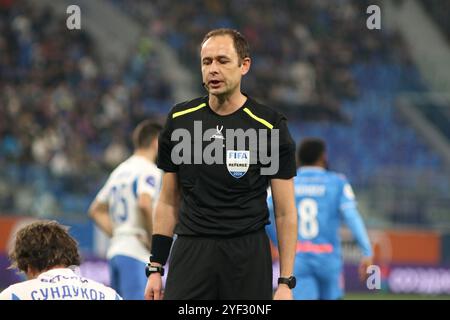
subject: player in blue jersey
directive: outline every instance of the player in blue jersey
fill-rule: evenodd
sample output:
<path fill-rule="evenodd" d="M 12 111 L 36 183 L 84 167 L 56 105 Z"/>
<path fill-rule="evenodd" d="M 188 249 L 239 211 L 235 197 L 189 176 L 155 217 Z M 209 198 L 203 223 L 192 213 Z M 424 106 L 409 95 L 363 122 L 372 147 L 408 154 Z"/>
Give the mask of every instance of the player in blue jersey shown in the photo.
<path fill-rule="evenodd" d="M 343 260 L 341 254 L 341 242 L 339 231 L 341 221 L 345 221 L 362 251 L 362 257 L 359 268 L 359 275 L 362 281 L 366 278 L 367 267 L 372 264 L 372 248 L 363 222 L 358 211 L 354 193 L 345 176 L 328 170 L 325 142 L 320 139 L 309 138 L 302 141 L 298 150 L 299 167 L 295 179 L 295 193 L 298 216 L 298 239 L 294 273 L 299 284 L 293 291 L 294 298 L 299 300 L 310 299 L 322 299 L 326 300 L 342 298 L 344 292 L 343 287 Z M 276 233 L 273 223 L 266 227 L 271 239 L 276 245 Z M 271 196 L 268 200 L 271 213 L 271 219 L 273 222 L 273 208 Z"/>

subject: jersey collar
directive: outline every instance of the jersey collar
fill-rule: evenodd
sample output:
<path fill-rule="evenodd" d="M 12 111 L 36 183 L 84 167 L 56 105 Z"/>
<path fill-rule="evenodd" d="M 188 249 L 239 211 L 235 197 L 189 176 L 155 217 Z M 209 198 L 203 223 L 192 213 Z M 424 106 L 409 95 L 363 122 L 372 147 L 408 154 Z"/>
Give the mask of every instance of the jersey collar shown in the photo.
<path fill-rule="evenodd" d="M 298 171 L 301 173 L 302 172 L 324 172 L 327 171 L 323 168 L 318 166 L 301 166 Z"/>
<path fill-rule="evenodd" d="M 62 275 L 71 276 L 75 275 L 75 273 L 72 269 L 68 268 L 55 268 L 44 272 L 39 275 L 38 278 L 55 276 L 58 275 Z"/>

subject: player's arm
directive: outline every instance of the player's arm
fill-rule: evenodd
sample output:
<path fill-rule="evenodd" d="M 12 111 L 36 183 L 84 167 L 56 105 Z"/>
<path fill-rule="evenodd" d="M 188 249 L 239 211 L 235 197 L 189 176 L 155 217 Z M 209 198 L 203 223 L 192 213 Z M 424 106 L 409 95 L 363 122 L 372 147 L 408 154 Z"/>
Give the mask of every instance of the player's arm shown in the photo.
<path fill-rule="evenodd" d="M 340 207 L 341 214 L 362 252 L 363 256 L 360 262 L 359 271 L 360 280 L 364 280 L 367 276 L 367 272 L 366 274 L 367 267 L 373 263 L 373 254 L 372 249 L 366 228 L 357 208 L 354 193 L 349 183 L 345 182 L 344 184 Z"/>
<path fill-rule="evenodd" d="M 108 203 L 100 201 L 96 199 L 91 205 L 89 209 L 89 215 L 94 221 L 98 227 L 102 230 L 111 238 L 113 234 L 113 225 L 109 215 L 109 208 Z"/>
<path fill-rule="evenodd" d="M 279 252 L 280 270 L 280 277 L 289 277 L 293 275 L 293 271 L 295 255 L 295 251 L 297 238 L 297 214 L 295 206 L 294 183 L 292 178 L 290 179 L 272 179 L 271 184 L 272 194 L 275 214 L 275 218 Z M 275 294 L 275 299 L 279 298 L 284 299 L 291 297 L 292 299 L 292 294 L 286 284 L 281 284 Z M 284 291 L 289 290 L 289 292 Z"/>
<path fill-rule="evenodd" d="M 175 226 L 178 220 L 178 214 L 180 197 L 177 174 L 172 172 L 163 173 L 161 193 L 156 206 L 153 229 L 151 257 L 151 265 L 158 267 L 162 266 L 166 263 L 169 253 Z M 162 282 L 161 275 L 157 272 L 150 274 L 145 291 L 145 299 L 150 300 L 158 300 L 162 298 Z"/>
<path fill-rule="evenodd" d="M 361 250 L 364 256 L 368 257 L 372 255 L 372 250 L 369 238 L 365 227 L 362 219 L 356 207 L 350 207 L 342 209 L 342 214 L 344 218 L 347 225 L 351 231 Z"/>
<path fill-rule="evenodd" d="M 360 261 L 358 272 L 361 281 L 364 281 L 367 277 L 367 268 L 373 264 L 373 255 L 371 246 L 369 238 L 365 227 L 362 219 L 357 209 L 349 207 L 342 210 L 342 213 L 347 225 L 351 231 L 359 246 L 363 254 L 363 256 Z"/>

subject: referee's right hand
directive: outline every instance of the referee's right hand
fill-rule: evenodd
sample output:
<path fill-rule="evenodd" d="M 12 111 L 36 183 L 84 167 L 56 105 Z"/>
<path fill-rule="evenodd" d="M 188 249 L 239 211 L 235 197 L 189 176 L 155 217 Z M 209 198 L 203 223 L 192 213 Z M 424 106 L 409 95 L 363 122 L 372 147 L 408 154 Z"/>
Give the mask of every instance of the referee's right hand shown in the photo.
<path fill-rule="evenodd" d="M 144 296 L 145 300 L 162 300 L 163 296 L 162 291 L 162 278 L 160 273 L 156 272 L 151 274 L 148 278 Z"/>

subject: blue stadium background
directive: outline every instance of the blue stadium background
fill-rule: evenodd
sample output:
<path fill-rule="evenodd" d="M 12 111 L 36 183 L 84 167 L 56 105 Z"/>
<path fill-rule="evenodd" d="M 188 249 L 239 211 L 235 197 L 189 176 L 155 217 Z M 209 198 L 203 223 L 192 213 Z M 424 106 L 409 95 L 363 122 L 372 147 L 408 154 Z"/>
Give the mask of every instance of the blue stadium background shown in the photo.
<path fill-rule="evenodd" d="M 251 44 L 252 70 L 243 83 L 244 91 L 287 114 L 291 132 L 296 141 L 307 136 L 322 136 L 329 146 L 330 167 L 347 175 L 357 194 L 361 212 L 368 227 L 374 230 L 417 230 L 439 235 L 439 256 L 432 262 L 411 259 L 397 262 L 403 266 L 449 272 L 450 256 L 450 130 L 450 73 L 446 73 L 450 64 L 450 27 L 444 13 L 450 9 L 448 3 L 437 1 L 360 1 L 252 0 L 136 1 L 114 0 L 79 1 L 53 1 L 0 0 L 0 217 L 55 219 L 71 226 L 91 267 L 85 270 L 94 275 L 105 272 L 102 260 L 107 242 L 87 218 L 87 208 L 110 170 L 131 154 L 130 133 L 135 124 L 148 116 L 162 120 L 174 103 L 205 93 L 202 89 L 199 68 L 198 45 L 206 31 L 218 27 L 238 28 L 247 36 Z M 368 30 L 366 8 L 373 4 L 381 6 L 382 30 Z M 66 7 L 76 3 L 81 9 L 82 30 L 68 30 Z M 350 270 L 355 260 L 352 254 L 355 244 L 346 237 L 346 257 Z M 450 293 L 449 285 L 441 290 L 414 293 Z M 6 286 L 12 278 L 10 273 L 4 279 L 0 286 Z M 6 266 L 6 246 L 2 262 Z M 411 33 L 424 36 L 411 37 Z"/>

